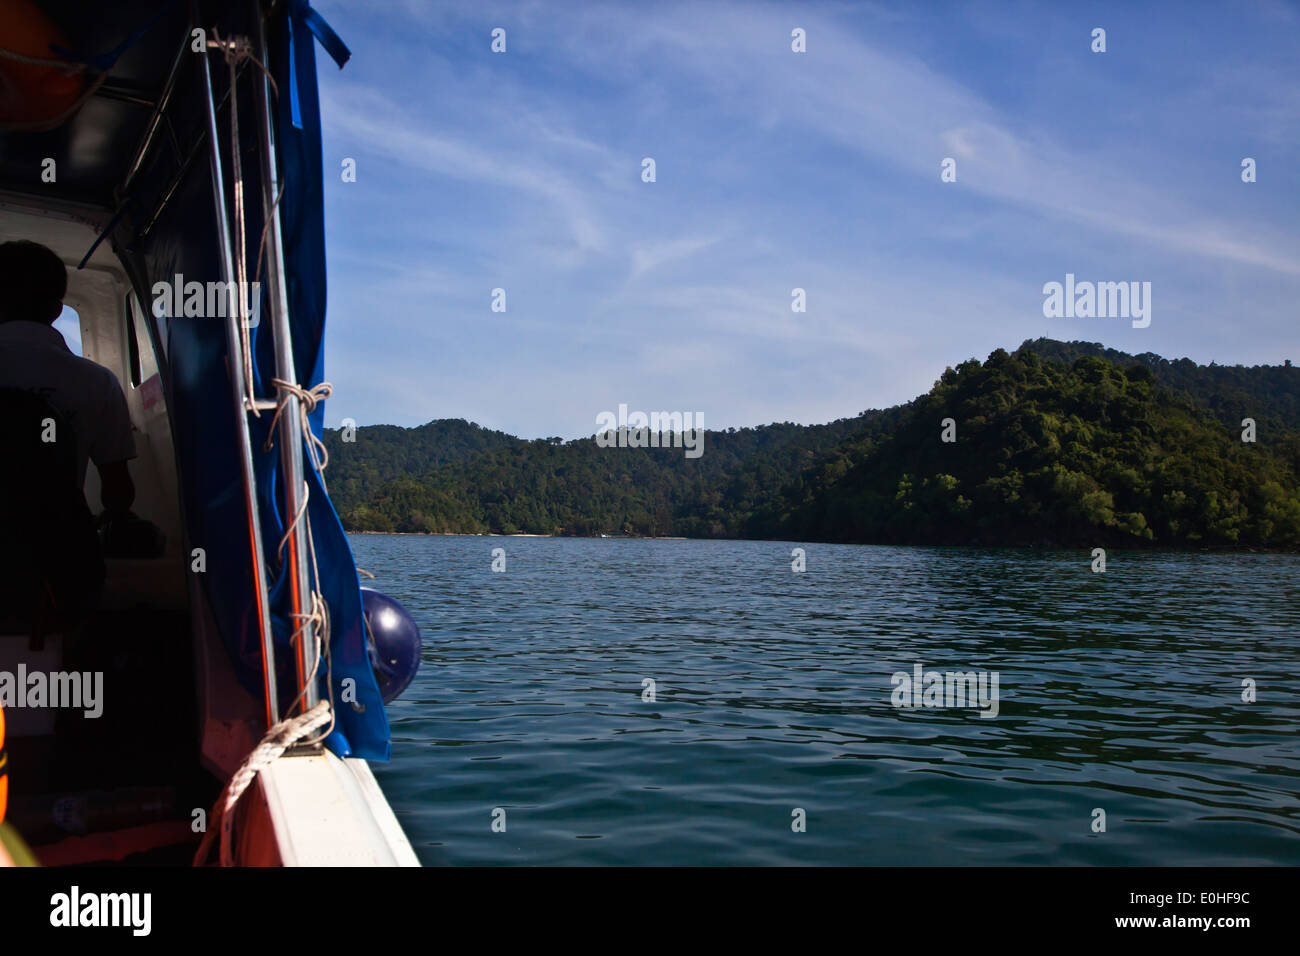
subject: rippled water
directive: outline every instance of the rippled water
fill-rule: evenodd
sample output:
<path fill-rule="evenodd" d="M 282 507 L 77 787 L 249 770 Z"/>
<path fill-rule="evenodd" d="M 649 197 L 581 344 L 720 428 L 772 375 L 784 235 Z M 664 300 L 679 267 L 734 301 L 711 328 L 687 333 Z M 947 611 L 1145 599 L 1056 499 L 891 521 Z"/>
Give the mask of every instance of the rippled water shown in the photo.
<path fill-rule="evenodd" d="M 807 545 L 807 572 L 791 572 L 791 543 L 356 535 L 351 538 L 358 563 L 416 615 L 424 635 L 423 665 L 415 684 L 391 707 L 393 761 L 374 770 L 424 864 L 1237 864 L 1300 863 L 1300 556 L 1110 552 L 1105 575 L 1091 573 L 1089 552 Z M 919 663 L 936 671 L 997 671 L 1000 714 L 988 720 L 972 709 L 894 708 L 891 675 Z M 491 572 L 492 550 L 506 549 L 507 571 Z M 492 832 L 493 809 L 505 808 L 506 833 Z M 1256 681 L 1258 701 L 1241 701 L 1245 678 Z M 656 681 L 656 701 L 642 701 L 644 678 Z M 1106 811 L 1106 832 L 1092 832 L 1096 808 Z M 806 812 L 806 832 L 791 830 L 796 808 Z"/>

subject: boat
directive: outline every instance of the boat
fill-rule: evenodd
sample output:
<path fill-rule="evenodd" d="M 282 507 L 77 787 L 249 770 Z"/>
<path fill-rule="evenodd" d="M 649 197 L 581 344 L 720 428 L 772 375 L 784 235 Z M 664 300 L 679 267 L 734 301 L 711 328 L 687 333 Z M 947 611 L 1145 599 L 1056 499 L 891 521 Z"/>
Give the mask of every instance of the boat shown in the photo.
<path fill-rule="evenodd" d="M 393 677 L 376 664 L 376 638 L 348 540 L 329 498 L 323 445 L 326 289 L 317 46 L 342 67 L 348 48 L 306 0 L 8 0 L 0 11 L 0 242 L 29 239 L 54 251 L 68 267 L 67 305 L 79 319 L 82 355 L 114 372 L 124 391 L 138 454 L 131 464 L 136 534 L 104 535 L 104 598 L 79 620 L 0 625 L 0 675 L 11 675 L 0 745 L 7 754 L 8 806 L 3 857 L 56 864 L 336 865 L 415 866 L 419 862 L 370 767 L 392 754 L 386 710 Z M 101 709 L 34 705 L 18 675 L 101 676 Z M 100 491 L 92 468 L 83 491 L 92 504 Z"/>

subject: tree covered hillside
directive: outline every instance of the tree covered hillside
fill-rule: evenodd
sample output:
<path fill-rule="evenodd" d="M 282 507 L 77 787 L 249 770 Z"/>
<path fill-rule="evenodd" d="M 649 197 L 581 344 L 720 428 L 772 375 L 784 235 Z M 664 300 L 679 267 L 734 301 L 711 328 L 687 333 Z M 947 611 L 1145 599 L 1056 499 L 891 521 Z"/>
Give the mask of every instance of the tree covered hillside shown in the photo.
<path fill-rule="evenodd" d="M 1279 366 L 1248 366 L 1200 365 L 1186 358 L 1170 360 L 1150 352 L 1132 355 L 1092 343 L 1077 341 L 1067 343 L 1044 338 L 1026 341 L 1022 346 L 1031 348 L 1043 358 L 1068 365 L 1085 356 L 1096 356 L 1125 368 L 1138 363 L 1147 367 L 1160 387 L 1191 402 L 1203 405 L 1228 428 L 1239 428 L 1243 418 L 1253 418 L 1261 429 L 1276 436 L 1288 431 L 1300 431 L 1300 367 L 1293 366 L 1289 359 Z"/>
<path fill-rule="evenodd" d="M 1097 345 L 1037 340 L 947 369 L 931 391 L 908 404 L 822 425 L 781 424 L 706 432 L 702 458 L 687 458 L 681 448 L 600 448 L 593 438 L 523 440 L 462 421 L 436 421 L 412 430 L 382 425 L 358 428 L 352 443 L 329 430 L 330 491 L 348 530 L 481 533 L 635 534 L 904 543 L 1300 547 L 1300 370 L 1289 366 L 1223 367 L 1113 352 Z M 1258 422 L 1256 443 L 1242 442 L 1241 418 Z M 942 441 L 946 418 L 956 440 Z"/>
<path fill-rule="evenodd" d="M 1201 407 L 1159 388 L 1145 363 L 1121 366 L 1097 357 L 1082 357 L 1069 366 L 1041 359 L 1035 348 L 1025 346 L 1012 355 L 997 349 L 984 364 L 973 359 L 947 371 L 898 430 L 864 453 L 833 459 L 809 471 L 749 526 L 750 534 L 823 540 L 912 543 L 1245 545 L 1300 546 L 1300 492 L 1296 481 L 1300 446 L 1294 433 L 1270 442 L 1243 443 L 1240 427 L 1227 428 Z M 952 419 L 956 441 L 942 442 L 942 422 Z"/>

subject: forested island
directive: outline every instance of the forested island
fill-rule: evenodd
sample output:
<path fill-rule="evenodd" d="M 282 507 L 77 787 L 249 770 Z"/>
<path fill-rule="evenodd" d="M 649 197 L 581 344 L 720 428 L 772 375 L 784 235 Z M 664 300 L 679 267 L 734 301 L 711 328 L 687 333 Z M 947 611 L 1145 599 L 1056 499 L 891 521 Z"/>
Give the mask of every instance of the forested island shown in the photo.
<path fill-rule="evenodd" d="M 439 420 L 414 428 L 362 425 L 346 443 L 338 430 L 326 430 L 329 490 L 346 528 L 353 531 L 715 537 L 875 543 L 1300 548 L 1300 368 L 1290 366 L 1219 366 L 1119 352 L 1091 343 L 1038 339 L 948 368 L 929 392 L 906 404 L 820 425 L 781 424 L 706 432 L 703 456 L 693 459 L 672 448 L 600 448 L 594 438 L 525 440 L 459 420 Z M 1243 419 L 1253 419 L 1254 441 L 1243 441 Z"/>

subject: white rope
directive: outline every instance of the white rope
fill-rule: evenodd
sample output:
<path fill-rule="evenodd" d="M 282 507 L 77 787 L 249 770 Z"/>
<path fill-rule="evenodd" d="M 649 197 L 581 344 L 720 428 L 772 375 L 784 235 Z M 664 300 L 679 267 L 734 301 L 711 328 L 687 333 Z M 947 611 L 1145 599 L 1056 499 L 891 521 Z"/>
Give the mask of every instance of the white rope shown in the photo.
<path fill-rule="evenodd" d="M 230 130 L 230 155 L 234 211 L 234 257 L 236 289 L 236 306 L 240 320 L 242 361 L 246 408 L 251 409 L 255 417 L 260 417 L 254 389 L 252 349 L 248 310 L 249 287 L 248 282 L 245 231 L 244 188 L 240 144 L 238 94 L 238 70 L 243 60 L 252 57 L 251 41 L 246 37 L 236 36 L 224 41 L 218 29 L 214 25 L 209 46 L 222 50 L 229 70 Z"/>
<path fill-rule="evenodd" d="M 330 727 L 314 743 L 327 737 L 333 729 L 333 690 L 329 608 L 322 591 L 311 523 L 306 518 L 311 486 L 303 479 L 301 504 L 287 525 L 277 548 L 277 557 L 283 562 L 283 550 L 301 522 L 305 526 L 312 577 L 311 608 L 309 612 L 293 614 L 297 624 L 290 641 L 292 646 L 298 645 L 307 632 L 314 635 L 313 669 L 289 709 L 299 706 L 317 674 L 322 656 L 326 662 L 331 721 Z M 309 389 L 279 378 L 272 378 L 278 397 L 275 413 L 270 422 L 264 449 L 269 452 L 274 443 L 278 421 L 292 398 L 296 398 L 301 429 L 307 443 L 308 454 L 324 489 L 325 485 L 323 472 L 328 463 L 328 453 L 324 444 L 311 429 L 309 416 L 319 402 L 328 399 L 332 393 L 332 385 L 324 381 Z"/>
<path fill-rule="evenodd" d="M 88 64 L 50 58 L 29 56 L 4 48 L 0 48 L 0 58 L 27 65 L 57 69 L 67 77 L 78 73 L 95 74 L 78 97 L 64 110 L 55 116 L 42 119 L 26 121 L 7 121 L 0 124 L 0 130 L 46 132 L 57 128 L 78 111 L 98 90 L 108 77 L 108 73 L 93 70 Z"/>
<path fill-rule="evenodd" d="M 239 67 L 248 60 L 264 74 L 273 94 L 278 100 L 278 87 L 273 76 L 254 52 L 250 38 L 236 34 L 224 39 L 214 26 L 209 47 L 222 50 L 230 72 L 230 149 L 233 179 L 236 228 L 236 269 L 241 290 L 247 289 L 247 272 L 242 167 L 240 152 L 237 91 Z M 323 649 L 332 682 L 332 664 L 330 656 L 328 607 L 320 587 L 317 562 L 309 520 L 307 526 L 308 548 L 314 584 L 310 612 L 293 614 L 296 625 L 290 640 L 292 646 L 300 642 L 308 632 L 314 636 L 315 644 L 312 672 L 287 712 L 291 713 L 301 702 L 318 671 Z M 302 431 L 306 437 L 309 456 L 318 473 L 322 473 L 329 459 L 325 445 L 311 430 L 309 416 L 319 402 L 328 398 L 332 391 L 331 383 L 323 382 L 310 389 L 273 377 L 272 383 L 277 393 L 276 409 L 268 428 L 265 451 L 272 449 L 279 419 L 291 397 L 297 397 Z M 239 299 L 242 358 L 246 391 L 245 406 L 256 418 L 261 416 L 255 393 L 250 325 L 246 311 L 247 295 L 242 290 Z M 287 186 L 287 181 L 280 188 L 265 216 L 260 238 L 254 276 L 260 279 L 269 227 Z M 290 521 L 277 549 L 277 556 L 282 562 L 285 545 L 306 516 L 309 488 L 304 481 L 302 502 Z M 332 715 L 330 727 L 319 739 L 324 739 L 333 729 Z"/>
<path fill-rule="evenodd" d="M 0 58 L 8 59 L 23 64 L 58 69 L 68 75 L 78 72 L 87 72 L 90 68 L 88 64 L 62 59 L 25 55 L 6 48 L 0 48 Z"/>
<path fill-rule="evenodd" d="M 314 744 L 324 740 L 333 731 L 334 725 L 331 635 L 329 608 L 321 587 L 313 534 L 310 521 L 305 521 L 307 548 L 311 566 L 313 588 L 310 593 L 311 609 L 306 613 L 296 613 L 291 615 L 298 623 L 290 639 L 291 646 L 297 645 L 308 631 L 314 638 L 313 666 L 300 691 L 288 708 L 290 712 L 302 703 L 308 689 L 316 679 L 321 658 L 325 658 L 327 669 L 327 685 L 331 715 L 329 728 L 308 743 Z M 283 561 L 283 549 L 300 521 L 305 517 L 310 493 L 309 484 L 304 480 L 302 502 L 292 522 L 288 525 L 277 550 L 277 556 Z"/>
<path fill-rule="evenodd" d="M 287 708 L 288 714 L 301 705 L 304 697 L 316 680 L 322 657 L 326 662 L 328 696 L 306 712 L 285 719 L 273 726 L 231 779 L 212 810 L 212 818 L 193 862 L 202 866 L 220 829 L 220 864 L 227 867 L 233 863 L 232 839 L 235 805 L 259 772 L 277 759 L 297 741 L 313 746 L 327 738 L 335 726 L 329 608 L 322 591 L 310 520 L 306 522 L 307 550 L 311 565 L 313 588 L 308 612 L 292 614 L 296 626 L 289 642 L 295 647 L 310 634 L 314 645 L 312 668 L 295 700 Z M 212 46 L 223 49 L 230 69 L 231 129 L 231 160 L 235 176 L 238 255 L 236 261 L 239 281 L 247 278 L 243 225 L 242 169 L 239 160 L 238 107 L 236 95 L 237 68 L 244 59 L 251 60 L 269 78 L 273 94 L 278 95 L 276 84 L 264 65 L 252 53 L 251 44 L 242 36 L 223 41 L 214 27 Z M 306 438 L 308 454 L 324 486 L 323 472 L 328 462 L 328 450 L 310 427 L 309 416 L 319 403 L 331 397 L 332 385 L 325 381 L 309 389 L 278 378 L 271 379 L 277 393 L 275 413 L 268 426 L 265 451 L 272 449 L 278 422 L 290 401 L 296 398 L 302 431 Z M 247 408 L 260 418 L 253 386 L 251 335 L 244 307 L 247 296 L 239 295 Z M 287 527 L 276 553 L 281 560 L 288 540 L 306 516 L 310 485 L 304 480 L 301 504 Z M 283 184 L 264 223 L 258 251 L 255 275 L 260 277 L 268 228 L 288 184 Z"/>
<path fill-rule="evenodd" d="M 266 67 L 254 53 L 250 38 L 238 35 L 223 40 L 215 25 L 211 30 L 213 37 L 208 46 L 222 50 L 230 72 L 230 92 L 231 158 L 236 224 L 237 308 L 240 317 L 242 356 L 245 388 L 244 405 L 256 418 L 261 416 L 255 393 L 250 321 L 247 310 L 249 293 L 244 226 L 245 221 L 242 168 L 239 137 L 237 89 L 239 68 L 246 59 L 261 70 L 269 82 L 273 94 L 278 100 L 278 86 Z M 263 254 L 269 226 L 288 183 L 282 185 L 264 222 L 259 242 L 257 261 L 254 276 L 260 280 Z"/>
<path fill-rule="evenodd" d="M 291 396 L 297 396 L 301 428 L 312 464 L 320 475 L 321 483 L 325 487 L 323 472 L 328 464 L 328 451 L 324 443 L 311 429 L 309 417 L 318 403 L 327 400 L 332 394 L 332 383 L 322 382 L 309 389 L 279 378 L 272 378 L 272 384 L 277 390 L 277 406 L 269 427 L 264 450 L 270 451 L 274 442 L 275 427 Z"/>
<path fill-rule="evenodd" d="M 222 866 L 233 865 L 231 842 L 234 820 L 233 811 L 242 795 L 260 771 L 269 766 L 292 745 L 332 720 L 332 710 L 328 701 L 323 701 L 305 713 L 274 725 L 233 776 L 214 805 L 206 832 L 194 859 L 194 866 L 202 866 L 210 851 L 212 843 L 220 826 L 220 861 Z"/>
<path fill-rule="evenodd" d="M 311 593 L 311 611 L 290 615 L 299 621 L 290 639 L 292 645 L 303 638 L 305 632 L 312 633 L 314 648 L 312 669 L 299 693 L 289 705 L 290 712 L 301 704 L 308 688 L 312 686 L 319 669 L 320 660 L 324 657 L 327 667 L 327 686 L 329 691 L 330 717 L 329 727 L 317 737 L 307 743 L 314 744 L 321 742 L 333 732 L 335 715 L 333 709 L 332 660 L 330 649 L 330 620 L 328 606 L 321 592 L 317 575 L 314 589 Z M 315 574 L 315 563 L 313 559 L 313 571 Z"/>

